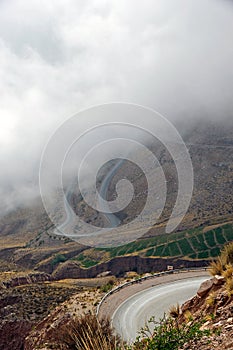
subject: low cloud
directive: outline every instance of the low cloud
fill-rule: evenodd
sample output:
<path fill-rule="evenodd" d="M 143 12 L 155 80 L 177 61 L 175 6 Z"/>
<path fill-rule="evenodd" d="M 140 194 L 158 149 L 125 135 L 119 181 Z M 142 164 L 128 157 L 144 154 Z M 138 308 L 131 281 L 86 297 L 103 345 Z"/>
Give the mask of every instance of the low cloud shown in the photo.
<path fill-rule="evenodd" d="M 67 118 L 81 109 L 94 105 L 114 101 L 131 102 L 144 105 L 155 109 L 171 120 L 184 120 L 202 117 L 218 119 L 232 118 L 233 62 L 232 36 L 233 30 L 233 6 L 231 1 L 217 0 L 162 0 L 142 2 L 138 0 L 123 1 L 89 0 L 84 2 L 80 0 L 57 1 L 1 0 L 0 5 L 0 113 L 1 117 L 0 140 L 0 160 L 1 168 L 0 181 L 1 209 L 2 213 L 25 200 L 38 194 L 38 173 L 40 156 L 47 140 L 53 131 Z"/>

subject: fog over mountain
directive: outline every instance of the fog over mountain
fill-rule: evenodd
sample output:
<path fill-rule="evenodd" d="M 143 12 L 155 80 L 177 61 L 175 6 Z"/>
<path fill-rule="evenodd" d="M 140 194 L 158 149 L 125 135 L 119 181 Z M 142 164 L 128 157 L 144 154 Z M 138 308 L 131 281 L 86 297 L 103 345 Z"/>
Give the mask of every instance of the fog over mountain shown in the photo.
<path fill-rule="evenodd" d="M 1 199 L 0 212 L 2 213 L 38 194 L 38 172 L 41 153 L 49 137 L 62 122 L 80 110 L 98 104 L 114 101 L 130 102 L 147 106 L 158 111 L 172 121 L 189 123 L 195 119 L 226 121 L 233 118 L 233 48 L 232 44 L 233 24 L 233 2 L 228 0 L 148 0 L 144 2 L 137 0 L 124 1 L 94 0 L 83 1 L 79 0 L 56 1 L 34 0 L 0 0 L 0 112 L 1 119 L 0 130 L 0 193 Z"/>

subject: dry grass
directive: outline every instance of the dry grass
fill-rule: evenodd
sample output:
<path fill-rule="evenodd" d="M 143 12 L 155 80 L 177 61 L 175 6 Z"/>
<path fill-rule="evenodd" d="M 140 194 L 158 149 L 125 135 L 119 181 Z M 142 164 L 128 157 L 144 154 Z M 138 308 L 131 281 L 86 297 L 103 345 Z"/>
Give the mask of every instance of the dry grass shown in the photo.
<path fill-rule="evenodd" d="M 225 269 L 222 274 L 225 279 L 227 280 L 227 279 L 232 277 L 233 273 L 233 266 L 231 264 L 227 264 L 225 267 Z"/>
<path fill-rule="evenodd" d="M 191 310 L 186 310 L 184 313 L 184 317 L 186 322 L 191 322 L 193 320 L 193 316 L 191 312 L 189 311 Z"/>
<path fill-rule="evenodd" d="M 181 310 L 180 311 L 180 306 L 177 302 L 177 304 L 170 307 L 169 312 L 169 316 L 173 318 L 173 319 L 177 319 L 179 317 Z"/>
<path fill-rule="evenodd" d="M 217 294 L 216 292 L 211 292 L 206 299 L 206 303 L 208 307 L 212 307 L 214 306 L 216 302 Z"/>
<path fill-rule="evenodd" d="M 228 294 L 228 295 L 230 298 L 233 294 L 233 278 L 231 277 L 232 278 L 227 278 L 226 283 L 226 290 Z"/>
<path fill-rule="evenodd" d="M 222 276 L 226 278 L 231 277 L 233 273 L 233 242 L 226 244 L 222 249 L 220 255 L 216 260 L 211 262 L 208 269 L 209 273 L 213 276 L 218 275 Z"/>
<path fill-rule="evenodd" d="M 220 257 L 218 257 L 216 261 L 212 261 L 209 266 L 208 270 L 209 272 L 212 276 L 219 275 L 221 276 L 223 272 L 224 268 L 223 263 Z"/>
<path fill-rule="evenodd" d="M 115 350 L 119 349 L 123 345 L 119 337 L 114 334 L 110 324 L 109 320 L 98 321 L 95 315 L 87 314 L 74 320 L 69 326 L 69 328 L 64 330 L 64 334 L 61 335 L 65 341 L 68 346 L 70 350 L 74 349 L 79 350 Z"/>
<path fill-rule="evenodd" d="M 216 261 L 211 262 L 209 268 L 209 272 L 212 276 L 219 275 L 224 277 L 225 281 L 225 287 L 229 298 L 233 296 L 233 242 L 226 244 L 222 249 L 220 255 Z M 213 306 L 215 302 L 214 297 L 212 292 L 207 299 L 206 302 L 209 306 Z"/>
<path fill-rule="evenodd" d="M 224 265 L 233 264 L 233 242 L 230 243 L 224 246 L 222 250 L 221 249 L 221 253 L 220 256 L 222 261 Z"/>

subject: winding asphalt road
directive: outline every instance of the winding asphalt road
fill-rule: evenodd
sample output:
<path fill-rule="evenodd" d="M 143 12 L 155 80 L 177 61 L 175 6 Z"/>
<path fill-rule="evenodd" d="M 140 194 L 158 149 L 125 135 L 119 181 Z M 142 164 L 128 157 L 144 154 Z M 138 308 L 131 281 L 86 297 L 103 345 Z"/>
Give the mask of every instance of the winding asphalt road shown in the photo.
<path fill-rule="evenodd" d="M 164 316 L 164 313 L 169 310 L 170 306 L 174 305 L 178 303 L 181 304 L 195 295 L 200 285 L 208 277 L 204 276 L 200 277 L 194 277 L 163 284 L 152 287 L 137 293 L 127 299 L 122 303 L 118 307 L 112 315 L 112 324 L 116 331 L 122 338 L 128 342 L 134 341 L 139 331 L 153 315 L 157 321 Z M 152 324 L 151 326 L 153 330 Z"/>
<path fill-rule="evenodd" d="M 74 191 L 75 185 L 74 181 L 66 192 L 66 199 L 64 196 L 64 206 L 66 214 L 66 217 L 64 222 L 59 226 L 55 229 L 55 233 L 60 235 L 64 233 L 63 231 L 70 222 L 75 218 L 75 214 L 70 204 L 69 203 L 71 196 Z"/>
<path fill-rule="evenodd" d="M 124 161 L 123 159 L 120 159 L 110 170 L 104 178 L 101 184 L 99 192 L 100 196 L 106 201 L 107 201 L 107 195 L 109 188 L 110 183 L 113 177 Z M 120 223 L 121 222 L 119 218 L 114 214 L 105 212 L 106 209 L 109 209 L 104 207 L 100 208 L 103 213 L 102 215 L 105 217 L 109 224 L 111 229 L 112 228 L 117 227 Z M 106 205 L 107 207 L 107 202 Z"/>
<path fill-rule="evenodd" d="M 67 225 L 75 219 L 75 214 L 70 204 L 69 203 L 71 196 L 74 191 L 75 183 L 73 182 L 66 192 L 66 198 L 64 198 L 64 209 L 65 207 L 66 216 L 65 220 L 55 231 L 55 233 L 60 234 L 62 234 Z M 124 159 L 120 159 L 110 170 L 104 178 L 101 184 L 100 188 L 99 193 L 104 200 L 107 201 L 107 195 L 109 188 L 110 183 L 113 177 L 124 161 Z M 121 222 L 119 218 L 114 214 L 105 212 L 105 207 L 100 208 L 102 209 L 103 215 L 109 224 L 109 227 L 112 228 L 117 227 L 120 223 Z M 107 202 L 106 205 L 107 207 Z"/>

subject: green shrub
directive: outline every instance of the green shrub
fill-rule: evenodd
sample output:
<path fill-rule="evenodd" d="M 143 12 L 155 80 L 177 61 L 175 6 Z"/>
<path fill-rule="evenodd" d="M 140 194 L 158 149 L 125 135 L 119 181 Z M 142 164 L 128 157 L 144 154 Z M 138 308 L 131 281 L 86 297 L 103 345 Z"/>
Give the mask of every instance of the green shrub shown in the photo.
<path fill-rule="evenodd" d="M 112 283 L 107 283 L 109 284 L 106 284 L 102 286 L 101 285 L 101 289 L 100 287 L 101 292 L 106 293 L 110 291 L 112 289 L 113 285 Z"/>
<path fill-rule="evenodd" d="M 61 262 L 65 262 L 67 259 L 64 255 L 60 254 L 56 254 L 51 263 L 52 265 L 53 266 L 54 266 L 60 263 Z"/>
<path fill-rule="evenodd" d="M 154 329 L 152 333 L 150 331 L 148 326 L 142 330 L 141 335 L 132 346 L 128 347 L 128 350 L 176 350 L 183 346 L 186 343 L 192 340 L 196 340 L 201 338 L 205 335 L 206 336 L 210 336 L 210 330 L 202 330 L 200 329 L 203 322 L 197 322 L 193 321 L 179 325 L 175 320 L 171 318 L 167 319 L 163 319 L 158 323 L 152 318 L 149 322 L 154 324 Z"/>

